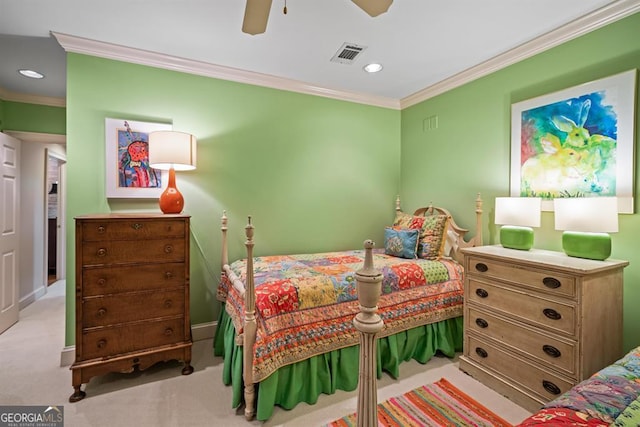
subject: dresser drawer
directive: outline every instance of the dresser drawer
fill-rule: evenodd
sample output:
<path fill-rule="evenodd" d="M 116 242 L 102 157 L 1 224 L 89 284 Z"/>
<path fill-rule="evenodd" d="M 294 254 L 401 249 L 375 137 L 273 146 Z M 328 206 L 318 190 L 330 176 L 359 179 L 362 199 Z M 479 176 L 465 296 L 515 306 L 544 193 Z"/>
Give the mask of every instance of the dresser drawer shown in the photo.
<path fill-rule="evenodd" d="M 153 289 L 164 289 L 184 285 L 186 272 L 184 263 L 165 263 L 161 265 L 155 264 L 146 264 L 134 266 L 120 266 L 116 268 L 98 267 L 82 269 L 82 276 L 83 284 L 82 291 L 82 297 L 134 291 L 141 291 Z"/>
<path fill-rule="evenodd" d="M 157 291 L 121 294 L 115 294 L 108 296 L 87 298 L 82 301 L 83 325 L 86 328 L 124 323 L 134 321 L 179 315 L 184 312 L 184 289 L 169 291 Z"/>
<path fill-rule="evenodd" d="M 83 331 L 82 342 L 82 356 L 84 360 L 96 358 L 101 358 L 150 348 L 182 342 L 185 340 L 184 327 L 184 317 L 124 325 L 117 327 L 97 328 Z"/>
<path fill-rule="evenodd" d="M 540 331 L 499 316 L 495 316 L 487 312 L 469 306 L 465 313 L 466 331 L 491 338 L 511 348 L 515 351 L 520 351 L 555 369 L 559 370 L 572 377 L 576 376 L 577 350 L 575 341 L 563 340 Z"/>
<path fill-rule="evenodd" d="M 105 265 L 121 263 L 132 263 L 141 262 L 150 263 L 181 262 L 185 260 L 185 244 L 184 240 L 174 239 L 163 239 L 159 240 L 148 240 L 134 243 L 130 241 L 116 241 L 86 242 L 82 248 L 82 265 Z"/>
<path fill-rule="evenodd" d="M 465 355 L 476 362 L 499 373 L 498 376 L 505 377 L 512 383 L 528 389 L 537 395 L 545 402 L 554 399 L 571 388 L 575 383 L 560 376 L 549 372 L 544 369 L 477 338 L 469 335 L 465 342 Z"/>
<path fill-rule="evenodd" d="M 98 220 L 86 221 L 82 223 L 82 237 L 84 242 L 93 241 L 118 240 L 140 240 L 164 238 L 184 238 L 185 234 L 185 221 L 180 220 L 160 219 L 149 220 L 147 219 L 135 219 L 104 220 Z"/>
<path fill-rule="evenodd" d="M 499 310 L 512 317 L 521 319 L 525 321 L 574 336 L 576 332 L 576 309 L 574 304 L 564 304 L 560 302 L 544 298 L 542 296 L 524 292 L 520 290 L 480 281 L 469 278 L 465 298 L 466 302 L 471 302 L 485 306 L 490 310 Z"/>
<path fill-rule="evenodd" d="M 559 295 L 571 297 L 575 297 L 576 293 L 576 288 L 575 277 L 544 270 L 545 269 L 531 270 L 511 264 L 475 257 L 469 257 L 469 261 L 468 266 L 470 275 L 484 276 L 518 283 L 525 286 Z"/>

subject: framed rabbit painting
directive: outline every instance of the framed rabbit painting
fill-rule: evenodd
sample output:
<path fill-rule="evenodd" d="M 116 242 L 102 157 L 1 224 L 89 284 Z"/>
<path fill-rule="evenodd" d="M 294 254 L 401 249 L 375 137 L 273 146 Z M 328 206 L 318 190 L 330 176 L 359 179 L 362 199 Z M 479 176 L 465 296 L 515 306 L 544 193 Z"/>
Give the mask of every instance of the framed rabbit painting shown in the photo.
<path fill-rule="evenodd" d="M 636 69 L 521 102 L 512 105 L 511 147 L 511 197 L 543 197 L 543 210 L 553 210 L 553 199 L 561 197 L 592 197 L 603 196 L 618 197 L 618 212 L 623 213 L 633 213 L 635 85 Z"/>

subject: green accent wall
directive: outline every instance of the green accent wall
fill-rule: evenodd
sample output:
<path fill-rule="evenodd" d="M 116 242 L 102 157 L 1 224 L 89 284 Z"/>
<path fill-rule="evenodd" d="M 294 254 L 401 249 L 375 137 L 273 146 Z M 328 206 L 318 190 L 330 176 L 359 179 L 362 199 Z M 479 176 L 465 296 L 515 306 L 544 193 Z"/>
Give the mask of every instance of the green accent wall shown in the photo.
<path fill-rule="evenodd" d="M 474 229 L 474 200 L 479 191 L 484 201 L 483 244 L 499 244 L 498 231 L 493 222 L 495 196 L 509 196 L 510 186 L 510 136 L 511 104 L 640 67 L 640 13 L 629 17 L 416 105 L 402 110 L 401 177 L 401 193 L 405 206 L 412 208 L 432 201 L 449 209 L 462 226 Z M 624 348 L 628 350 L 640 344 L 640 311 L 634 307 L 640 300 L 640 256 L 636 239 L 640 232 L 640 217 L 636 214 L 619 215 L 619 233 L 612 235 L 612 258 L 624 259 L 630 262 L 624 273 Z M 543 212 L 542 227 L 535 229 L 534 247 L 561 251 L 561 232 L 554 229 L 553 212 Z M 636 86 L 636 141 L 640 140 L 640 109 L 638 104 L 640 89 Z M 640 179 L 636 165 L 635 178 L 636 212 Z M 639 164 L 636 150 L 635 165 Z"/>
<path fill-rule="evenodd" d="M 217 319 L 220 307 L 215 297 L 221 262 L 220 218 L 225 209 L 229 218 L 229 257 L 233 260 L 244 256 L 244 227 L 250 214 L 255 228 L 255 254 L 329 251 L 361 247 L 369 237 L 382 243 L 383 226 L 392 221 L 400 174 L 400 111 L 204 77 L 77 54 L 69 54 L 67 64 L 67 178 L 68 200 L 66 216 L 68 240 L 66 345 L 74 344 L 74 217 L 81 214 L 130 211 L 159 212 L 157 200 L 107 199 L 105 192 L 105 117 L 140 121 L 172 123 L 173 129 L 191 133 L 198 138 L 197 170 L 176 173 L 176 182 L 185 199 L 185 213 L 191 215 L 191 314 L 193 325 Z"/>
<path fill-rule="evenodd" d="M 66 109 L 62 107 L 39 105 L 27 103 L 10 101 L 0 101 L 0 130 L 17 130 L 25 132 L 45 133 L 58 134 L 62 135 L 66 134 Z"/>

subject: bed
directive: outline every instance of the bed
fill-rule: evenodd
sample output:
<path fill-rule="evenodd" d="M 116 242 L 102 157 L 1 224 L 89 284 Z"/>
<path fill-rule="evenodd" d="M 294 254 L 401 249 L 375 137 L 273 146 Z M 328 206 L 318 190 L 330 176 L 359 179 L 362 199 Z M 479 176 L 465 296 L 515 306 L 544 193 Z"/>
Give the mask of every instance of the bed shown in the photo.
<path fill-rule="evenodd" d="M 640 426 L 640 346 L 628 353 L 622 358 L 599 371 L 589 378 L 579 383 L 562 395 L 545 405 L 541 410 L 524 420 L 518 427 L 547 426 L 561 427 L 566 426 L 586 427 L 623 426 Z"/>
<path fill-rule="evenodd" d="M 269 420 L 276 405 L 290 410 L 302 401 L 313 405 L 321 394 L 331 394 L 338 390 L 354 391 L 358 385 L 359 334 L 352 323 L 359 310 L 354 274 L 362 266 L 365 254 L 364 249 L 316 254 L 281 255 L 253 257 L 254 231 L 250 218 L 245 228 L 247 257 L 229 264 L 227 252 L 228 219 L 224 213 L 222 220 L 222 271 L 217 296 L 222 305 L 214 340 L 214 355 L 224 357 L 223 382 L 232 388 L 232 405 L 240 410 L 243 405 L 246 419 Z M 458 226 L 446 209 L 430 206 L 418 209 L 412 214 L 403 212 L 398 198 L 394 223 L 385 229 L 385 245 L 373 251 L 373 263 L 383 276 L 378 312 L 384 322 L 377 346 L 377 377 L 385 371 L 397 379 L 401 362 L 412 359 L 425 363 L 437 353 L 450 357 L 462 349 L 463 276 L 460 249 L 481 244 L 482 201 L 479 194 L 475 202 L 476 235 L 467 241 L 464 237 L 468 230 Z"/>

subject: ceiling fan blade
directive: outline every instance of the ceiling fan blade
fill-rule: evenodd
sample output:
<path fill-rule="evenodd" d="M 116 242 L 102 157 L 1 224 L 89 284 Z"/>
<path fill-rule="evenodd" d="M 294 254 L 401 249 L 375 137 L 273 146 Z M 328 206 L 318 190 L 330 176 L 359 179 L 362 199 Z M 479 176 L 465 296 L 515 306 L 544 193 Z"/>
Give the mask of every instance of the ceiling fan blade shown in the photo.
<path fill-rule="evenodd" d="M 352 0 L 354 3 L 368 14 L 373 17 L 375 17 L 388 11 L 389 8 L 393 1 L 394 0 Z"/>
<path fill-rule="evenodd" d="M 243 32 L 254 35 L 264 33 L 266 29 L 270 11 L 272 0 L 247 0 L 246 5 L 242 30 Z"/>

